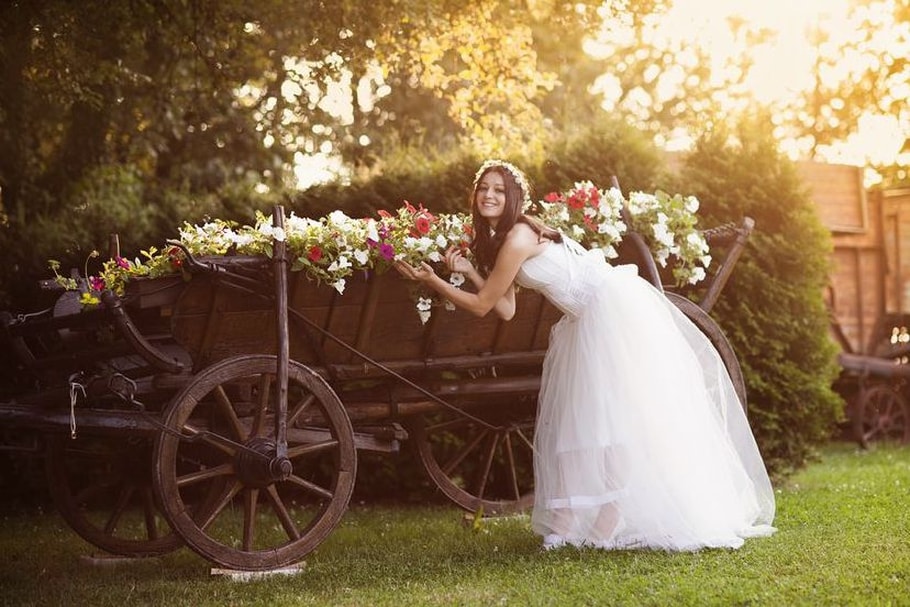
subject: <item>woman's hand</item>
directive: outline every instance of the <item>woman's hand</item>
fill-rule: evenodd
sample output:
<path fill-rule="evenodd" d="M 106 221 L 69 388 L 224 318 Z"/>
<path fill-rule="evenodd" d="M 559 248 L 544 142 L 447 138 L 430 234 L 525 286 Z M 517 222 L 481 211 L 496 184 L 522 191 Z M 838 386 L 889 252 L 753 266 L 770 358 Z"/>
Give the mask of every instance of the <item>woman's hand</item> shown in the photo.
<path fill-rule="evenodd" d="M 445 256 L 445 261 L 447 266 L 450 271 L 470 275 L 475 269 L 473 265 L 463 254 L 460 248 L 454 246 L 447 249 Z"/>
<path fill-rule="evenodd" d="M 431 266 L 425 262 L 421 262 L 419 266 L 416 267 L 403 260 L 399 260 L 394 263 L 394 267 L 405 277 L 409 279 L 424 282 L 428 282 L 435 276 L 435 272 Z"/>

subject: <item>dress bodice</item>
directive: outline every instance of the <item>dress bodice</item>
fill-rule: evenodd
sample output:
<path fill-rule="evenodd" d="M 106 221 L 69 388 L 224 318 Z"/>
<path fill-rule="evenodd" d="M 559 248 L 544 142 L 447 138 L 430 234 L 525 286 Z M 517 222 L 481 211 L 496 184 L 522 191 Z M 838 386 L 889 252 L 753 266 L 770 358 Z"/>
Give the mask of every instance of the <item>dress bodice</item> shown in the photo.
<path fill-rule="evenodd" d="M 564 236 L 562 243 L 550 242 L 541 253 L 525 261 L 520 268 L 515 281 L 521 286 L 539 291 L 555 306 L 570 317 L 577 317 L 582 313 L 593 294 L 597 292 L 606 279 L 608 272 L 620 269 L 613 268 L 607 264 L 602 251 L 598 249 L 586 250 L 578 243 Z M 634 272 L 634 266 L 622 266 Z"/>

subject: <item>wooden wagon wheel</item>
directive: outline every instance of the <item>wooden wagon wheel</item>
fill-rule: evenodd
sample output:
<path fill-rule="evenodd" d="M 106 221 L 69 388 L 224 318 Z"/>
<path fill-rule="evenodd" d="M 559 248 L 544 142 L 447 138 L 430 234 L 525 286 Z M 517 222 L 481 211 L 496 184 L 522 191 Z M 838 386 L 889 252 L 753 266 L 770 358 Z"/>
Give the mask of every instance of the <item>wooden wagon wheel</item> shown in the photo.
<path fill-rule="evenodd" d="M 860 390 L 852 416 L 854 436 L 864 447 L 874 440 L 895 439 L 905 443 L 910 442 L 910 406 L 900 391 L 900 387 L 887 383 L 877 383 Z"/>
<path fill-rule="evenodd" d="M 509 402 L 505 399 L 470 408 L 471 414 L 488 422 L 490 428 L 450 410 L 415 416 L 409 424 L 411 440 L 426 471 L 437 486 L 449 499 L 466 510 L 492 516 L 509 514 L 529 509 L 533 502 L 533 451 L 532 446 L 536 409 L 536 394 Z"/>
<path fill-rule="evenodd" d="M 159 435 L 154 456 L 155 487 L 171 527 L 199 554 L 224 567 L 243 570 L 267 570 L 295 564 L 318 546 L 338 524 L 348 505 L 356 475 L 356 454 L 351 422 L 336 395 L 320 376 L 292 360 L 288 368 L 287 456 L 291 466 L 275 465 L 276 357 L 265 355 L 233 357 L 215 364 L 198 374 L 190 384 L 174 398 L 164 417 L 167 430 Z M 218 499 L 204 498 L 205 504 L 193 510 L 192 503 L 214 492 Z"/>
<path fill-rule="evenodd" d="M 714 319 L 696 304 L 685 297 L 675 293 L 665 292 L 665 296 L 691 320 L 708 338 L 718 352 L 727 370 L 743 409 L 747 411 L 747 396 L 746 385 L 740 365 L 732 346 Z"/>
<path fill-rule="evenodd" d="M 152 445 L 150 440 L 141 437 L 81 436 L 75 440 L 61 434 L 49 434 L 46 438 L 46 473 L 51 494 L 62 517 L 77 534 L 90 543 L 112 554 L 127 556 L 154 556 L 166 553 L 184 545 L 179 537 L 171 531 L 154 497 L 151 478 Z"/>

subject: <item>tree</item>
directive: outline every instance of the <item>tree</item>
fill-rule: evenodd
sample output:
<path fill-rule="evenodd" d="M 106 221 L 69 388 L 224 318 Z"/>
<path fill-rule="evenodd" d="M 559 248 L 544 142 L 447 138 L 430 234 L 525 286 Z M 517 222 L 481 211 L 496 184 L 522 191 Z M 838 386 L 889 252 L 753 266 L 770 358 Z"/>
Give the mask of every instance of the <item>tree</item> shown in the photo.
<path fill-rule="evenodd" d="M 740 360 L 748 388 L 750 421 L 767 463 L 779 472 L 800 467 L 812 457 L 816 446 L 830 438 L 835 422 L 842 418 L 843 403 L 831 387 L 839 372 L 835 355 L 837 349 L 830 336 L 823 294 L 828 278 L 831 241 L 801 183 L 794 165 L 781 155 L 767 127 L 768 115 L 758 115 L 742 122 L 736 129 L 719 129 L 703 136 L 694 151 L 686 158 L 680 177 L 686 190 L 697 195 L 702 204 L 702 219 L 709 227 L 747 214 L 757 223 L 747 247 L 712 315 L 717 318 Z"/>
<path fill-rule="evenodd" d="M 813 157 L 832 157 L 825 149 L 857 137 L 871 121 L 883 121 L 886 126 L 876 134 L 875 150 L 870 150 L 860 159 L 883 174 L 890 183 L 908 179 L 908 160 L 895 162 L 894 156 L 910 135 L 910 108 L 906 102 L 910 85 L 910 4 L 893 0 L 864 0 L 854 3 L 845 23 L 837 23 L 829 18 L 821 18 L 811 35 L 816 49 L 814 79 L 798 99 L 782 108 L 776 121 L 780 125 L 778 135 L 804 139 L 808 154 Z M 886 137 L 893 140 L 894 149 L 888 157 L 878 153 Z"/>

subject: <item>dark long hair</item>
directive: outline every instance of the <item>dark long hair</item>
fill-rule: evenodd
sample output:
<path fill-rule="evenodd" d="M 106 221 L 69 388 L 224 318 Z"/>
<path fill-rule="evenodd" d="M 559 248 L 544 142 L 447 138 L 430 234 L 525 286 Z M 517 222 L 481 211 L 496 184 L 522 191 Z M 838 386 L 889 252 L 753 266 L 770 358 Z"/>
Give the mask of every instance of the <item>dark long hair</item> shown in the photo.
<path fill-rule="evenodd" d="M 547 226 L 534 217 L 523 214 L 522 209 L 526 195 L 530 196 L 530 192 L 526 192 L 510 170 L 501 165 L 493 165 L 481 173 L 476 179 L 471 192 L 470 203 L 473 223 L 474 235 L 471 247 L 477 262 L 478 269 L 483 276 L 488 276 L 506 236 L 516 223 L 524 223 L 530 226 L 540 239 L 546 238 L 557 242 L 563 240 L 559 232 Z M 502 176 L 505 192 L 505 206 L 497 224 L 497 228 L 494 232 L 488 220 L 480 215 L 476 204 L 477 188 L 483 177 L 492 171 Z"/>

